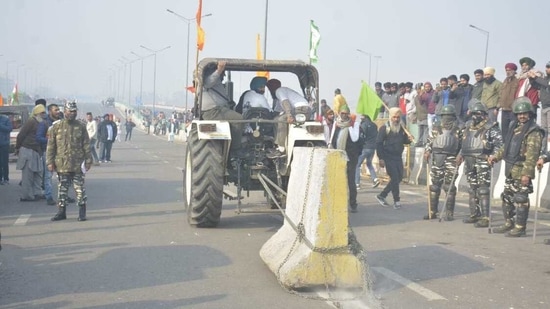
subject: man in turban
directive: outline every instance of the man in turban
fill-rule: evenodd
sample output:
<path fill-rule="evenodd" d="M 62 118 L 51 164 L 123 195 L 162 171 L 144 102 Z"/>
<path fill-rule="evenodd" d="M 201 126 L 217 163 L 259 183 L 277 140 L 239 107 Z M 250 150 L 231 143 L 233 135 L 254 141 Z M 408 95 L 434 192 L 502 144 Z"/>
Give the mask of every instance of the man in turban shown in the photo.
<path fill-rule="evenodd" d="M 394 200 L 394 209 L 401 209 L 399 185 L 403 177 L 403 169 L 402 154 L 404 149 L 404 145 L 412 143 L 412 137 L 405 132 L 401 120 L 401 111 L 399 107 L 393 107 L 389 109 L 390 120 L 379 128 L 376 143 L 377 155 L 379 159 L 379 164 L 381 168 L 385 167 L 387 173 L 390 178 L 390 182 L 386 186 L 381 193 L 376 196 L 377 201 L 384 207 L 390 207 L 386 200 L 387 195 L 391 192 Z"/>
<path fill-rule="evenodd" d="M 257 76 L 251 80 L 250 85 L 250 90 L 245 91 L 239 100 L 238 104 L 236 105 L 235 110 L 240 113 L 245 114 L 249 108 L 265 108 L 271 112 L 271 109 L 264 95 L 267 81 L 267 77 Z"/>
<path fill-rule="evenodd" d="M 510 122 L 514 120 L 515 116 L 512 112 L 512 106 L 518 87 L 518 80 L 516 76 L 517 66 L 513 63 L 507 63 L 505 66 L 506 77 L 503 81 L 501 86 L 498 105 L 500 106 L 501 112 L 501 123 L 502 135 L 506 136 Z"/>
<path fill-rule="evenodd" d="M 496 122 L 498 113 L 500 107 L 498 104 L 499 102 L 500 90 L 502 83 L 494 77 L 495 73 L 495 69 L 491 67 L 487 67 L 483 69 L 484 77 L 484 81 L 482 93 L 481 98 L 481 102 L 487 107 L 488 117 L 490 122 Z"/>
<path fill-rule="evenodd" d="M 518 87 L 515 96 L 517 98 L 525 96 L 530 100 L 533 107 L 534 116 L 535 120 L 537 112 L 539 99 L 539 84 L 534 83 L 535 77 L 541 77 L 542 73 L 535 70 L 534 68 L 536 64 L 534 60 L 529 57 L 524 57 L 519 60 L 522 72 L 519 76 Z"/>
<path fill-rule="evenodd" d="M 46 108 L 41 104 L 37 104 L 32 111 L 32 117 L 27 120 L 21 129 L 16 140 L 16 154 L 18 154 L 18 160 L 16 166 L 17 170 L 22 170 L 22 180 L 21 184 L 22 190 L 21 202 L 35 201 L 44 197 L 41 187 L 42 185 L 43 164 L 42 160 L 43 150 L 36 138 L 39 124 L 46 118 Z"/>

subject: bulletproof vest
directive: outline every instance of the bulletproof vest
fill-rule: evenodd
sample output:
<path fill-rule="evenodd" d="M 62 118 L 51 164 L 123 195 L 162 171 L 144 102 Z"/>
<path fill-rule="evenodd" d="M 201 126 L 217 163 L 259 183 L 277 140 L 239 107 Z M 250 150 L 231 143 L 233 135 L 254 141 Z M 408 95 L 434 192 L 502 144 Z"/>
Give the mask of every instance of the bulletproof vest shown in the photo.
<path fill-rule="evenodd" d="M 526 131 L 518 128 L 511 129 L 513 130 L 507 134 L 513 134 L 507 145 L 505 145 L 506 149 L 503 160 L 510 164 L 514 164 L 519 162 L 523 162 L 525 159 L 525 153 L 523 153 L 522 145 L 524 140 L 528 134 L 537 128 L 536 124 L 532 123 L 530 127 Z"/>
<path fill-rule="evenodd" d="M 459 141 L 458 137 L 456 133 L 456 128 L 453 127 L 451 130 L 442 128 L 441 133 L 435 137 L 432 143 L 432 149 L 434 154 L 439 154 L 456 155 L 458 151 L 459 147 Z"/>
<path fill-rule="evenodd" d="M 464 139 L 462 143 L 462 154 L 466 156 L 478 156 L 486 154 L 491 150 L 487 148 L 486 132 L 491 126 L 490 124 L 486 124 L 477 130 L 469 126 L 465 131 Z"/>

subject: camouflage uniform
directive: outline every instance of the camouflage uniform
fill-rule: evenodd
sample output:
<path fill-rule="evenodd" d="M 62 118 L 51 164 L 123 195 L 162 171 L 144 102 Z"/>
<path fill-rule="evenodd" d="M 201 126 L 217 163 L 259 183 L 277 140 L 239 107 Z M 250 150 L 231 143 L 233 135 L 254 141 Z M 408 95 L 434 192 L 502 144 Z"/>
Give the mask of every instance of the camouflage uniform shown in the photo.
<path fill-rule="evenodd" d="M 514 237 L 524 236 L 528 217 L 529 206 L 529 201 L 528 194 L 533 192 L 532 180 L 535 179 L 535 169 L 537 160 L 541 152 L 544 135 L 543 129 L 538 126 L 533 119 L 534 113 L 529 99 L 525 97 L 520 97 L 515 100 L 513 110 L 519 119 L 519 114 L 529 113 L 530 117 L 528 121 L 522 123 L 518 120 L 514 120 L 511 124 L 507 135 L 505 138 L 505 147 L 495 153 L 493 160 L 499 160 L 503 159 L 505 162 L 505 173 L 506 177 L 504 189 L 501 195 L 503 203 L 503 213 L 506 223 L 492 230 L 496 233 L 503 233 L 508 232 L 505 236 Z M 527 185 L 523 185 L 521 180 L 524 176 L 528 177 L 529 181 Z M 514 216 L 516 216 L 515 225 L 514 222 Z"/>
<path fill-rule="evenodd" d="M 82 168 L 83 161 L 87 169 L 93 162 L 89 145 L 89 139 L 86 126 L 78 120 L 71 120 L 66 118 L 55 122 L 50 129 L 47 150 L 46 164 L 48 167 L 52 166 L 57 172 L 59 181 L 58 188 L 58 212 L 51 220 L 56 221 L 66 219 L 67 191 L 72 181 L 76 192 L 77 201 L 79 208 L 79 221 L 86 221 L 86 206 L 87 198 L 84 185 L 85 177 Z M 65 107 L 66 113 L 76 109 L 76 103 L 70 101 Z"/>
<path fill-rule="evenodd" d="M 460 161 L 465 160 L 465 174 L 470 187 L 469 190 L 469 202 L 470 216 L 463 220 L 464 223 L 475 223 L 474 227 L 488 227 L 489 223 L 490 200 L 491 172 L 492 167 L 487 161 L 488 156 L 503 148 L 503 140 L 501 131 L 498 126 L 498 123 L 489 123 L 487 116 L 487 109 L 478 99 L 472 99 L 477 101 L 471 109 L 472 115 L 472 120 L 468 121 L 465 126 L 460 156 Z"/>
<path fill-rule="evenodd" d="M 444 218 L 449 221 L 453 220 L 456 195 L 457 189 L 454 184 L 456 179 L 456 157 L 461 147 L 462 131 L 457 120 L 454 106 L 448 105 L 443 107 L 440 113 L 441 120 L 436 121 L 432 128 L 431 135 L 428 139 L 425 148 L 425 155 L 431 156 L 431 184 L 429 190 L 430 211 L 423 219 L 433 219 L 437 217 L 439 199 L 442 189 L 448 193 Z M 455 120 L 450 121 L 443 118 L 450 117 Z"/>

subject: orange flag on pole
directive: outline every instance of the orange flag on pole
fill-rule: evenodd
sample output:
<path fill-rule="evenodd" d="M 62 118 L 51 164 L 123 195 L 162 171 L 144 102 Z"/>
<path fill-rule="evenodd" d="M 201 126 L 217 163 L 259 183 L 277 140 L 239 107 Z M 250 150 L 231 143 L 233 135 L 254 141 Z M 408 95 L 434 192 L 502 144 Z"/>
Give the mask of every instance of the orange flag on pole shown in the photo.
<path fill-rule="evenodd" d="M 257 34 L 256 47 L 256 52 L 257 60 L 263 60 L 261 45 L 261 43 L 260 34 Z M 269 72 L 265 71 L 259 71 L 258 73 L 257 71 L 257 76 L 259 76 L 266 77 L 268 80 L 270 77 Z"/>
<path fill-rule="evenodd" d="M 197 30 L 197 46 L 198 50 L 202 51 L 204 46 L 205 38 L 205 33 L 201 26 L 202 8 L 202 0 L 199 0 L 199 4 L 198 9 L 196 14 Z"/>

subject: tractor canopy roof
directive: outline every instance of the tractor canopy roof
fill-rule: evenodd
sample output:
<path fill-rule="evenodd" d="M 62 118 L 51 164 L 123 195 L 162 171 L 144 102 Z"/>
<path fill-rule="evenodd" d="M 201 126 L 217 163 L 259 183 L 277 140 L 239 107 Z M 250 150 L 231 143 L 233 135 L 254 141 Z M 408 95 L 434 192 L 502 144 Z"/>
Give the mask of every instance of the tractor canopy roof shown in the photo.
<path fill-rule="evenodd" d="M 294 73 L 298 78 L 301 89 L 312 88 L 318 88 L 319 77 L 317 69 L 314 66 L 299 60 L 264 60 L 244 59 L 222 58 L 205 58 L 198 63 L 196 76 L 197 88 L 202 87 L 202 82 L 205 77 L 205 74 L 209 74 L 217 68 L 217 61 L 227 61 L 225 71 L 256 72 L 261 71 Z"/>

